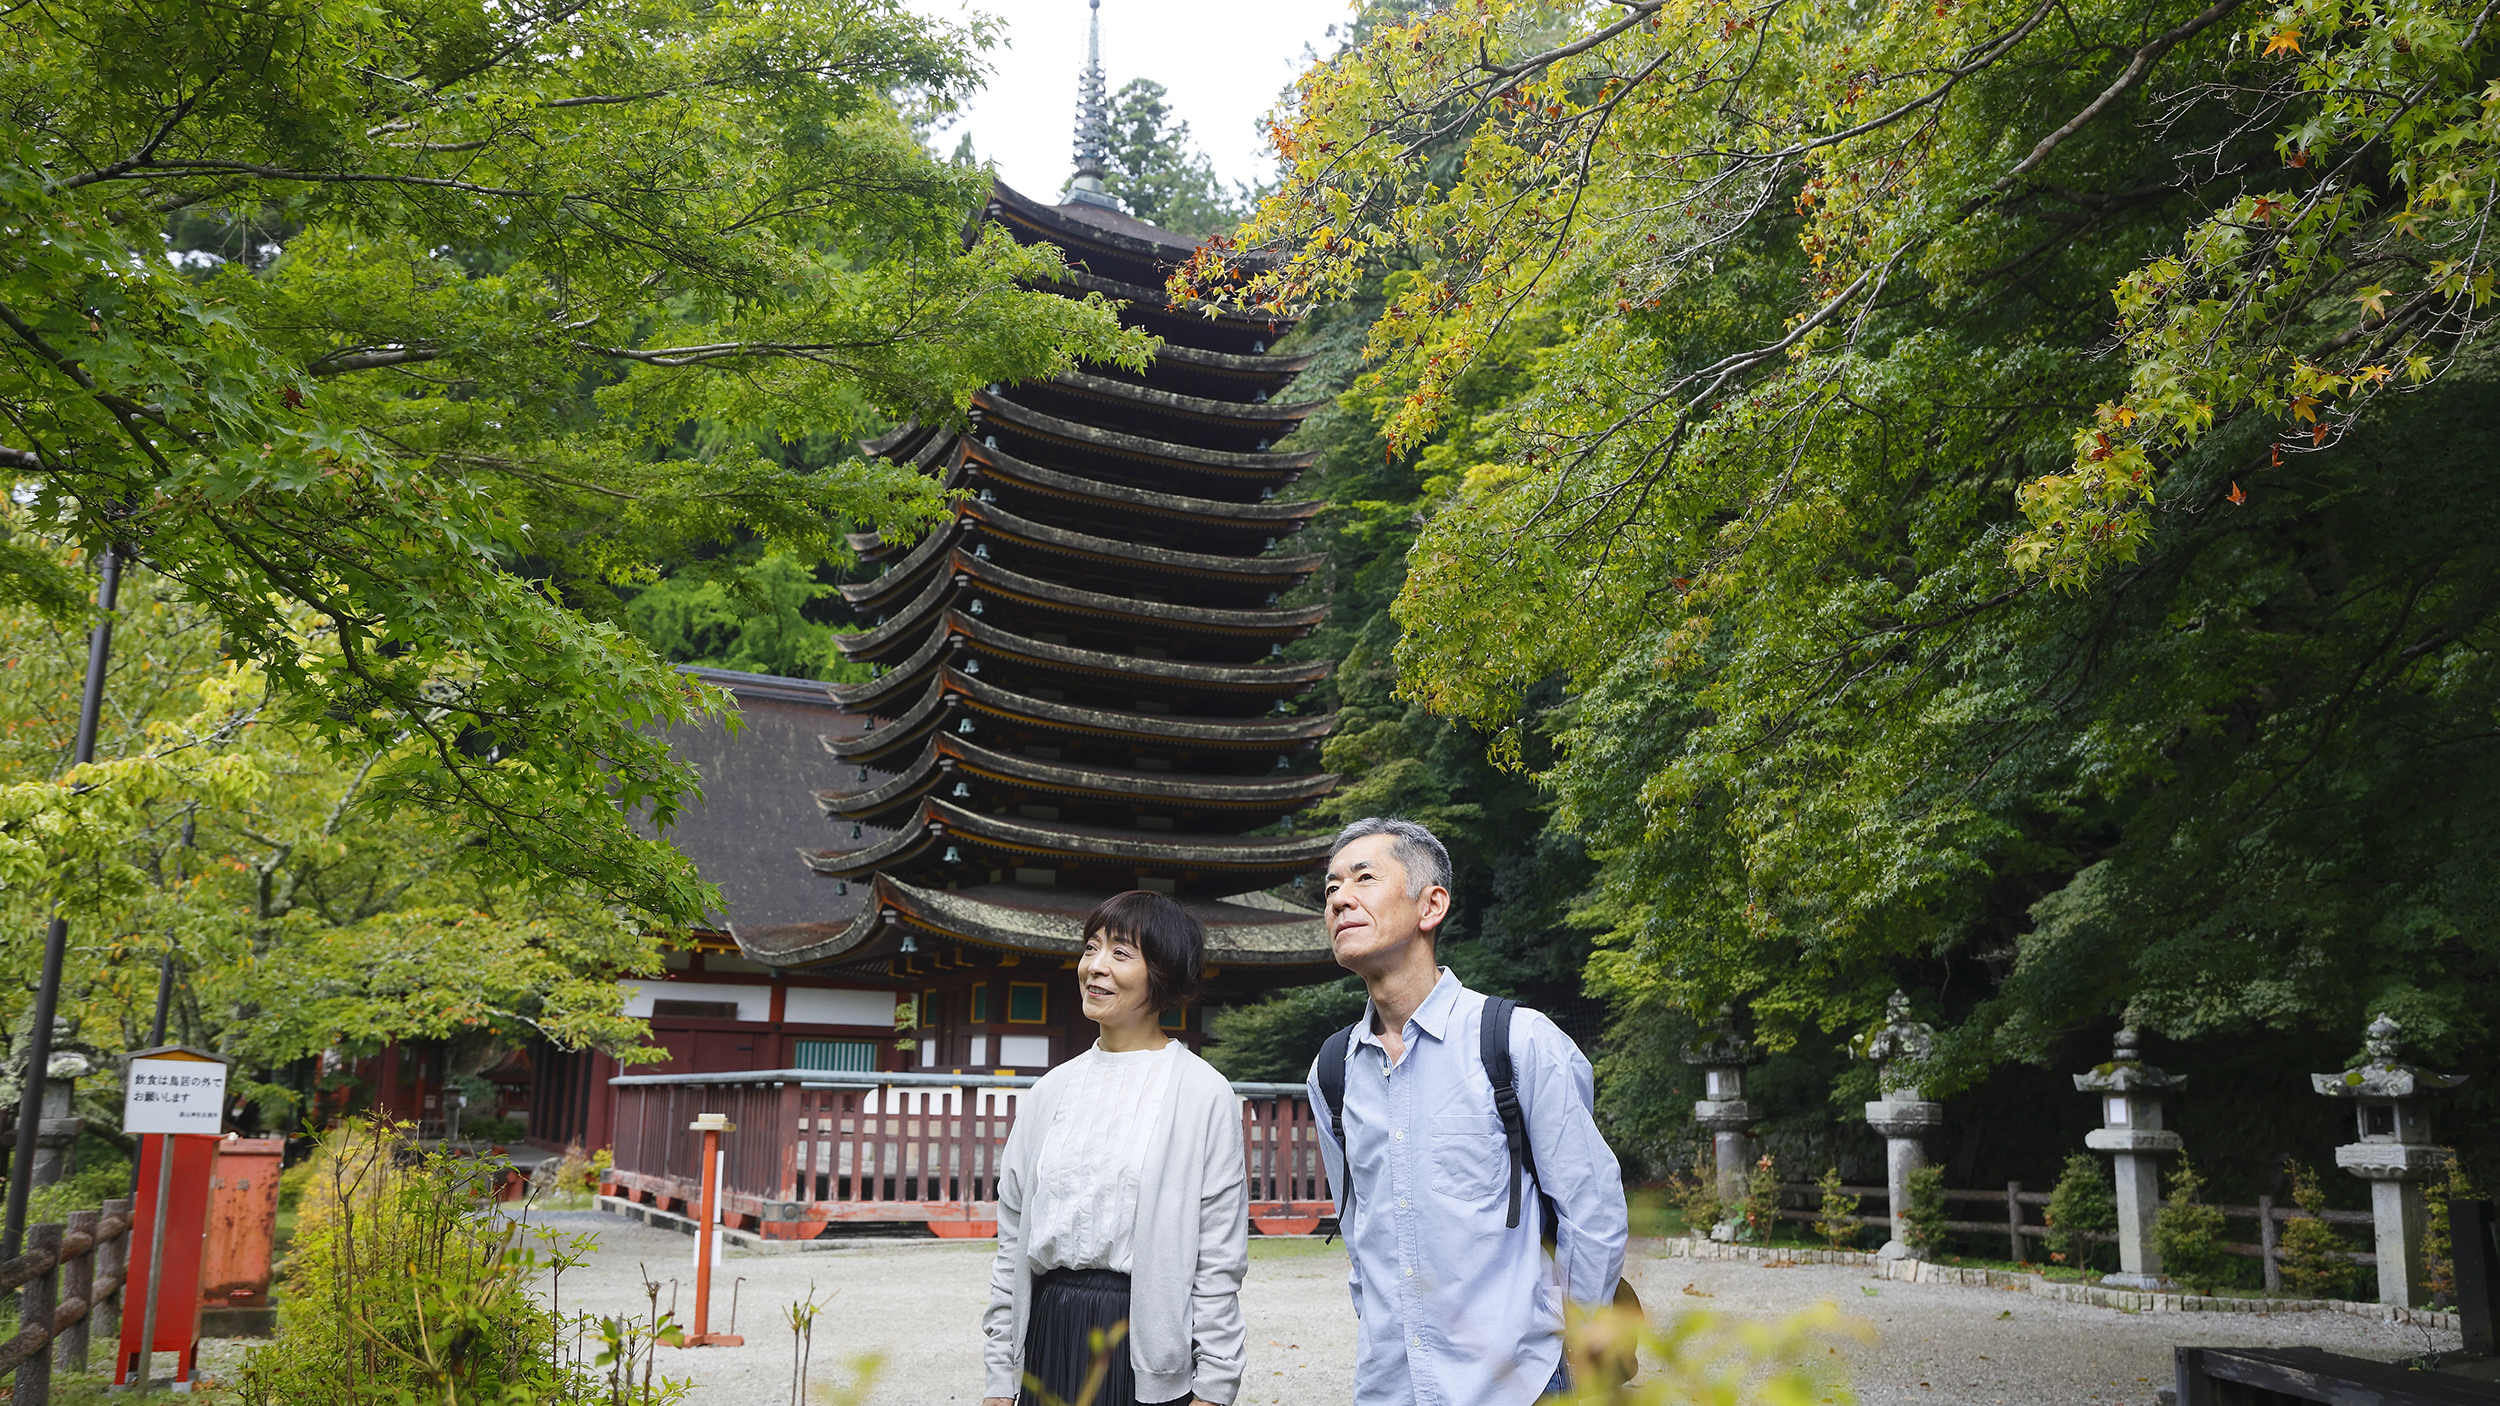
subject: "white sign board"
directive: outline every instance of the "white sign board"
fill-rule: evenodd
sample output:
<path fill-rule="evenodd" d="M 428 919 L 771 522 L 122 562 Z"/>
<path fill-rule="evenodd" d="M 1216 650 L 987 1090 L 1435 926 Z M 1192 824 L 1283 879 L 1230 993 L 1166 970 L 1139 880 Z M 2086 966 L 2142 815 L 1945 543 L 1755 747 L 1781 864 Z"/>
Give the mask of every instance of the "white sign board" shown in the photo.
<path fill-rule="evenodd" d="M 221 1063 L 187 1059 L 143 1058 L 128 1062 L 122 1131 L 132 1134 L 221 1134 L 228 1067 Z"/>

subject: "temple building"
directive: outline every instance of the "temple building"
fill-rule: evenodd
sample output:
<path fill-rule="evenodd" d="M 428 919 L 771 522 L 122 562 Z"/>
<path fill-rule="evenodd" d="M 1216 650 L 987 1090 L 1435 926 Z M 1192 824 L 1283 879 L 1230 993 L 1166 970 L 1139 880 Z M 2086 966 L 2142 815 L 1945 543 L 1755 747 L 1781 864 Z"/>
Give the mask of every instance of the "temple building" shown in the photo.
<path fill-rule="evenodd" d="M 863 628 L 840 647 L 875 676 L 847 686 L 696 670 L 738 695 L 747 730 L 679 729 L 671 743 L 706 776 L 705 804 L 670 835 L 725 892 L 728 910 L 632 998 L 672 1058 L 637 1072 L 788 1068 L 1042 1071 L 1090 1043 L 1074 976 L 1083 917 L 1109 894 L 1141 888 L 1173 895 L 1207 925 L 1210 999 L 1219 1003 L 1336 975 L 1317 900 L 1328 835 L 1294 830 L 1292 817 L 1331 791 L 1317 754 L 1334 721 L 1307 702 L 1331 665 L 1285 657 L 1327 614 L 1299 591 L 1324 564 L 1294 539 L 1322 506 L 1292 492 L 1313 456 L 1276 447 L 1317 405 L 1284 399 L 1307 360 L 1270 350 L 1290 324 L 1233 310 L 1172 307 L 1164 279 L 1197 243 L 1129 216 L 1103 188 L 1107 127 L 1097 28 L 1081 87 L 1075 180 L 1057 205 L 997 185 L 980 218 L 1063 251 L 1074 273 L 1051 291 L 1105 294 L 1164 345 L 1143 373 L 1101 367 L 979 393 L 964 424 L 909 424 L 863 448 L 914 466 L 956 494 L 951 517 L 917 541 L 852 540 L 878 577 L 842 590 Z M 539 1050 L 533 1137 L 600 1144 L 606 1058 Z M 1193 1046 L 1204 1034 L 1194 1009 L 1166 1019 Z"/>

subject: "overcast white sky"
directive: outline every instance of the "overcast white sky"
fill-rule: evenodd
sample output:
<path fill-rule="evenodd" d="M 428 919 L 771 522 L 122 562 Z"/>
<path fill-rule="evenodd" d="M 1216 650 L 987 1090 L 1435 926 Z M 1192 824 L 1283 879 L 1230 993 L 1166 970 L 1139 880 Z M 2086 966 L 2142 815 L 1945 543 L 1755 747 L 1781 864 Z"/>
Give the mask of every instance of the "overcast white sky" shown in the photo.
<path fill-rule="evenodd" d="M 1255 122 L 1306 64 L 1305 48 L 1324 55 L 1335 47 L 1325 31 L 1349 18 L 1349 0 L 1102 0 L 1103 62 L 1111 93 L 1136 76 L 1150 78 L 1170 89 L 1172 104 L 1227 184 L 1264 178 L 1271 172 Z M 1006 183 L 1029 196 L 1053 199 L 1070 173 L 1074 112 L 1089 12 L 1085 0 L 906 0 L 914 11 L 954 20 L 974 11 L 1006 20 L 1010 43 L 989 56 L 997 75 L 937 143 L 941 151 L 952 149 L 956 132 L 969 130 L 978 156 L 995 161 Z"/>

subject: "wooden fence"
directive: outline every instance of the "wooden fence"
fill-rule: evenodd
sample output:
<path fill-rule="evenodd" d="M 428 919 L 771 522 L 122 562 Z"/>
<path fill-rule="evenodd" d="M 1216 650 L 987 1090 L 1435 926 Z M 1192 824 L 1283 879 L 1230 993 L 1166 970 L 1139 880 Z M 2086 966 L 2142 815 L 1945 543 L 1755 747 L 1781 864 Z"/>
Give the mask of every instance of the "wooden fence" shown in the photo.
<path fill-rule="evenodd" d="M 102 1211 L 71 1212 L 66 1223 L 28 1226 L 23 1253 L 0 1265 L 0 1292 L 20 1291 L 20 1328 L 14 1337 L 0 1344 L 0 1370 L 15 1373 L 12 1406 L 49 1406 L 53 1367 L 82 1372 L 88 1367 L 90 1329 L 100 1305 L 117 1305 L 125 1282 L 132 1201 L 124 1198 L 105 1201 Z"/>
<path fill-rule="evenodd" d="M 2021 1182 L 2009 1182 L 2004 1190 L 1946 1190 L 1947 1203 L 1979 1203 L 2003 1207 L 2003 1220 L 1950 1220 L 1944 1223 L 1945 1230 L 1969 1234 L 2004 1234 L 2009 1259 L 2018 1263 L 2030 1262 L 2027 1241 L 2045 1240 L 2051 1232 L 2045 1223 L 2030 1220 L 2028 1208 L 2045 1208 L 2052 1198 L 2048 1193 L 2025 1191 Z M 2269 1195 L 2253 1206 L 2216 1205 L 2228 1221 L 2255 1221 L 2258 1241 L 2226 1243 L 2220 1247 L 2225 1253 L 2262 1260 L 2264 1287 L 2270 1291 L 2280 1290 L 2279 1226 L 2305 1213 L 2276 1205 Z M 1826 1220 L 1819 1208 L 1820 1184 L 1785 1183 L 1778 1186 L 1782 1196 L 1781 1220 L 1811 1224 Z M 2367 1212 L 2329 1211 L 2318 1217 L 2331 1225 L 2371 1226 L 2374 1218 Z M 1843 1186 L 1842 1194 L 1880 1203 L 1888 1202 L 1888 1190 L 1882 1186 Z M 1845 1218 L 1850 1224 L 1889 1226 L 1889 1215 L 1858 1215 Z M 2344 1256 L 2355 1264 L 2374 1267 L 2378 1260 L 2373 1252 L 2353 1251 Z M 2098 1243 L 2115 1242 L 2115 1234 L 2080 1231 L 2076 1238 Z M 1790 1197 L 1803 1198 L 1803 1209 L 1788 1209 Z"/>
<path fill-rule="evenodd" d="M 701 1135 L 688 1127 L 700 1113 L 723 1113 L 739 1131 L 721 1139 L 722 1205 L 726 1222 L 770 1239 L 812 1239 L 836 1223 L 921 1222 L 943 1237 L 994 1236 L 999 1158 L 1031 1076 L 775 1071 L 615 1077 L 619 1100 L 608 1193 L 676 1214 L 691 1215 L 700 1198 Z M 1263 1234 L 1308 1233 L 1332 1213 L 1311 1114 L 1299 1085 L 1238 1084 L 1251 1219 Z"/>

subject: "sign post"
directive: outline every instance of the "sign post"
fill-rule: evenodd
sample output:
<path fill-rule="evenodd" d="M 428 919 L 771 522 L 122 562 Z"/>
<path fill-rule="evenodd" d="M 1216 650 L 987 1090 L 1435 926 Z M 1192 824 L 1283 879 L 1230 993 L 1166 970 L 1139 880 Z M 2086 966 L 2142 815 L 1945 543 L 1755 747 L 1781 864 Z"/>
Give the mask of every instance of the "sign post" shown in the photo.
<path fill-rule="evenodd" d="M 141 1236 L 147 1241 L 147 1272 L 140 1290 L 144 1307 L 136 1321 L 125 1310 L 115 1377 L 116 1386 L 135 1384 L 140 1391 L 150 1389 L 154 1352 L 167 1349 L 176 1353 L 175 1381 L 187 1383 L 196 1360 L 198 1278 L 206 1226 L 208 1186 L 216 1143 L 223 1130 L 225 1096 L 230 1059 L 185 1046 L 167 1044 L 127 1055 L 123 1131 L 143 1138 L 140 1185 L 145 1194 L 134 1209 L 133 1253 Z M 179 1281 L 183 1288 L 168 1291 L 167 1284 Z"/>
<path fill-rule="evenodd" d="M 743 1346 L 743 1336 L 708 1332 L 709 1295 L 719 1212 L 722 1169 L 720 1134 L 736 1129 L 724 1114 L 706 1113 L 689 1125 L 689 1130 L 703 1133 L 702 1168 L 703 1176 L 697 1237 L 697 1280 L 692 1333 L 684 1337 L 680 1346 L 689 1348 L 708 1346 Z"/>

